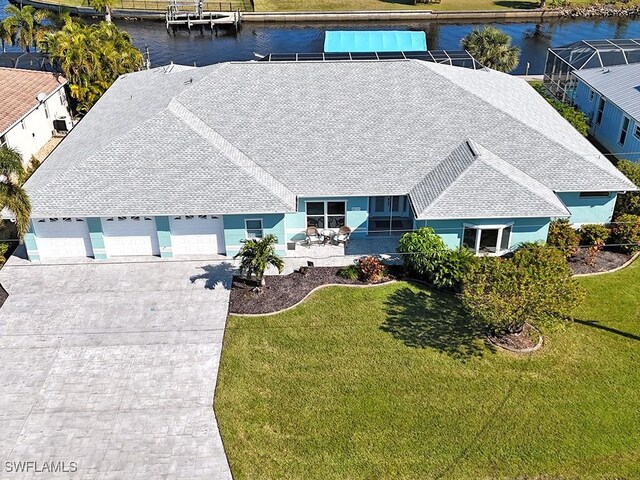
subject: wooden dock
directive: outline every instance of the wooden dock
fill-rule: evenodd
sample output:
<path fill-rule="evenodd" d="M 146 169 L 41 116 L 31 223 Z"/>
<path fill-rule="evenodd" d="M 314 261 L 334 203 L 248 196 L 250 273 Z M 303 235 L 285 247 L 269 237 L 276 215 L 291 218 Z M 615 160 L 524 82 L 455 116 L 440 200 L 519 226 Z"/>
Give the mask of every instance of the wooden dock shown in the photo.
<path fill-rule="evenodd" d="M 179 5 L 174 1 L 167 7 L 166 18 L 166 24 L 167 32 L 170 33 L 181 27 L 186 27 L 190 32 L 193 27 L 201 29 L 208 28 L 217 34 L 218 26 L 233 27 L 237 33 L 239 29 L 242 19 L 242 15 L 239 10 L 233 11 L 202 11 L 202 2 L 188 5 L 195 8 L 193 11 L 185 11 L 181 8 L 185 5 Z"/>

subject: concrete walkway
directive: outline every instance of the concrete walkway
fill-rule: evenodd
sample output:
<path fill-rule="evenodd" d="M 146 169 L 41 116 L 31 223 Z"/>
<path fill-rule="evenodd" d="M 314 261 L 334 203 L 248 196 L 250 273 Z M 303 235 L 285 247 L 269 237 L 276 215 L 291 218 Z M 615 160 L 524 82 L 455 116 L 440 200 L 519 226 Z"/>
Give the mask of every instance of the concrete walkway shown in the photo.
<path fill-rule="evenodd" d="M 169 261 L 130 263 L 91 263 L 63 265 L 35 265 L 13 257 L 0 272 L 0 280 L 10 296 L 0 311 L 0 478 L 22 478 L 143 479 L 160 478 L 227 479 L 231 477 L 212 406 L 227 310 L 232 266 L 220 261 Z M 27 472 L 17 474 L 7 470 L 7 462 L 35 462 Z M 51 474 L 36 471 L 64 462 L 66 472 Z"/>

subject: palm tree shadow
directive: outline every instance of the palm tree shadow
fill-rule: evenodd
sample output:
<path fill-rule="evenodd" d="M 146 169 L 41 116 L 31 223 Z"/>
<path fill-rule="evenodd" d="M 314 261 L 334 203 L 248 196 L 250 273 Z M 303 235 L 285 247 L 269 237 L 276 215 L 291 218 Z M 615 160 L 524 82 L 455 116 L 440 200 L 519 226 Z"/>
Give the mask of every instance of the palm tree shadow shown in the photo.
<path fill-rule="evenodd" d="M 416 292 L 408 288 L 402 288 L 389 297 L 385 304 L 387 317 L 380 329 L 391 334 L 395 338 L 402 341 L 406 346 L 416 348 L 432 348 L 459 360 L 466 361 L 474 357 L 481 357 L 487 349 L 494 351 L 491 347 L 484 344 L 485 330 L 475 322 L 471 320 L 458 299 L 453 295 L 423 291 Z"/>
<path fill-rule="evenodd" d="M 191 276 L 189 281 L 193 284 L 200 280 L 204 280 L 204 288 L 212 290 L 218 288 L 231 289 L 233 275 L 238 270 L 230 263 L 225 261 L 215 264 L 210 264 L 200 267 L 204 272 L 200 274 Z"/>

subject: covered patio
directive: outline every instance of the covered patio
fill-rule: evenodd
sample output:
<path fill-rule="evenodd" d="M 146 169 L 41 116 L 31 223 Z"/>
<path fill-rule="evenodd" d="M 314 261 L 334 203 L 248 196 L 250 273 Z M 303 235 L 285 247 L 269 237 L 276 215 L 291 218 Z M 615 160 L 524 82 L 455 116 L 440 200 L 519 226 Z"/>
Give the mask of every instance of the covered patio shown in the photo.
<path fill-rule="evenodd" d="M 400 235 L 382 236 L 352 237 L 346 247 L 342 244 L 338 245 L 332 244 L 312 244 L 308 246 L 303 242 L 295 243 L 295 250 L 288 251 L 288 256 L 284 257 L 285 265 L 285 274 L 290 273 L 302 266 L 307 266 L 309 262 L 313 262 L 314 266 L 344 266 L 352 264 L 358 258 L 365 255 L 380 255 L 386 262 L 395 263 L 401 261 L 396 251 Z"/>

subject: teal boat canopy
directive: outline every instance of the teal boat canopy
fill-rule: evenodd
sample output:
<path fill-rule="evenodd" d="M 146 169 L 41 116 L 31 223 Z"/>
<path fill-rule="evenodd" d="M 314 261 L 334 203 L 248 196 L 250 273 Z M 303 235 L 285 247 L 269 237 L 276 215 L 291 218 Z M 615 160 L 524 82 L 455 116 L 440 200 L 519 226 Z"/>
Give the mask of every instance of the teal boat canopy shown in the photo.
<path fill-rule="evenodd" d="M 426 33 L 419 31 L 327 31 L 325 35 L 324 52 L 331 52 L 349 53 L 353 52 L 374 52 L 427 51 Z"/>

